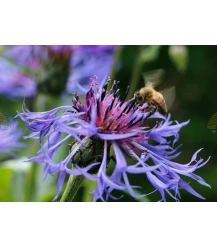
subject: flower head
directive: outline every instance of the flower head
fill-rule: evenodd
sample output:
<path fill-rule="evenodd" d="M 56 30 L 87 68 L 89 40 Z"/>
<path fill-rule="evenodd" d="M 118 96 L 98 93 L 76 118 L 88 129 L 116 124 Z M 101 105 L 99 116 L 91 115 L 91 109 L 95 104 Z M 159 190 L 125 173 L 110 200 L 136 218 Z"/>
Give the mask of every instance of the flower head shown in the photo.
<path fill-rule="evenodd" d="M 46 60 L 48 55 L 47 56 L 47 52 L 44 46 L 38 45 L 15 45 L 7 47 L 4 53 L 4 57 L 14 60 L 16 64 L 20 66 L 29 68 L 35 71 L 37 71 L 40 69 L 41 63 L 42 60 Z"/>
<path fill-rule="evenodd" d="M 188 183 L 184 181 L 180 175 L 184 175 L 193 179 L 203 185 L 208 186 L 202 178 L 194 174 L 195 170 L 208 162 L 201 159 L 197 160 L 197 156 L 200 150 L 195 153 L 189 163 L 183 165 L 171 161 L 178 156 L 177 149 L 173 147 L 179 137 L 178 134 L 181 128 L 189 123 L 187 122 L 181 124 L 170 121 L 170 114 L 167 118 L 158 114 L 153 115 L 147 111 L 146 104 L 142 106 L 137 106 L 134 99 L 124 101 L 129 89 L 121 99 L 118 95 L 118 83 L 114 82 L 110 91 L 106 90 L 108 84 L 102 85 L 97 84 L 96 77 L 91 80 L 89 88 L 84 97 L 83 104 L 76 93 L 72 100 L 72 106 L 65 106 L 57 108 L 47 112 L 29 112 L 24 105 L 23 112 L 17 115 L 27 124 L 28 129 L 32 132 L 27 138 L 32 138 L 37 139 L 40 144 L 40 149 L 35 157 L 30 158 L 29 161 L 34 161 L 42 164 L 44 168 L 43 181 L 48 174 L 52 174 L 59 172 L 57 192 L 55 199 L 58 197 L 65 180 L 66 174 L 78 175 L 82 175 L 90 180 L 96 181 L 96 189 L 92 192 L 94 201 L 100 199 L 104 201 L 112 196 L 112 190 L 127 190 L 133 197 L 139 198 L 147 195 L 136 195 L 133 189 L 139 185 L 131 185 L 128 176 L 131 174 L 144 174 L 153 186 L 161 195 L 162 200 L 166 202 L 166 192 L 177 201 L 180 197 L 180 189 L 184 189 L 196 196 L 203 199 Z M 54 157 L 57 151 L 66 142 L 70 143 L 70 153 L 66 158 L 58 162 L 54 162 Z M 148 119 L 153 117 L 158 118 L 160 121 L 150 128 L 144 125 Z M 167 137 L 174 137 L 173 143 L 168 142 Z M 155 140 L 156 145 L 151 144 Z M 129 158 L 131 162 L 127 162 Z"/>
<path fill-rule="evenodd" d="M 78 86 L 79 81 L 85 88 L 87 85 L 86 83 L 94 71 L 96 73 L 101 77 L 104 77 L 111 69 L 113 62 L 113 56 L 116 46 L 106 45 L 48 45 L 16 45 L 14 46 L 6 46 L 0 49 L 4 51 L 0 53 L 4 56 L 0 59 L 0 92 L 5 94 L 10 97 L 18 96 L 19 97 L 27 97 L 35 95 L 38 91 L 58 95 L 66 90 L 69 94 L 78 91 L 84 93 Z M 16 85 L 18 85 L 18 91 L 15 90 L 15 83 L 12 81 L 16 81 Z M 8 67 L 7 71 L 4 67 Z M 10 69 L 12 73 L 8 72 Z"/>
<path fill-rule="evenodd" d="M 71 58 L 71 72 L 67 82 L 67 92 L 72 93 L 77 92 L 80 94 L 85 94 L 86 90 L 88 87 L 89 78 L 93 75 L 93 73 L 99 76 L 100 79 L 108 75 L 108 72 L 110 72 L 113 64 L 113 60 L 115 49 L 116 51 L 116 46 L 112 45 L 72 45 L 73 50 L 73 54 Z M 83 86 L 83 88 L 79 87 L 79 84 Z M 85 88 L 85 90 L 82 89 Z"/>
<path fill-rule="evenodd" d="M 6 60 L 2 58 L 0 58 L 0 94 L 3 94 L 8 96 L 12 98 L 17 97 L 24 97 L 22 96 L 28 97 L 32 96 L 36 93 L 37 87 L 36 89 L 36 84 L 34 79 L 24 74 L 17 66 L 12 64 Z"/>

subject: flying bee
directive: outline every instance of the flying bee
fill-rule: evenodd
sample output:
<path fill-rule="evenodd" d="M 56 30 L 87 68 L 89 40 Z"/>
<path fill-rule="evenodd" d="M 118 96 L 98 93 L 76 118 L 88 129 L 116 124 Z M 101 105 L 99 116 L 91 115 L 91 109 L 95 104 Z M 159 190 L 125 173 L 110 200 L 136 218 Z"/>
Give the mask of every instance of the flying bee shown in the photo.
<path fill-rule="evenodd" d="M 145 87 L 144 87 L 139 90 L 135 92 L 134 97 L 137 105 L 141 105 L 147 102 L 148 106 L 147 110 L 153 114 L 157 111 L 161 114 L 166 115 L 168 111 L 168 107 L 170 107 L 174 101 L 175 95 L 175 87 L 171 87 L 160 92 L 159 92 L 154 89 L 162 80 L 163 74 L 164 76 L 164 70 L 162 69 L 158 69 L 160 70 L 155 70 L 147 73 L 143 73 L 143 75 L 145 82 Z M 166 97 L 166 102 L 165 100 Z"/>

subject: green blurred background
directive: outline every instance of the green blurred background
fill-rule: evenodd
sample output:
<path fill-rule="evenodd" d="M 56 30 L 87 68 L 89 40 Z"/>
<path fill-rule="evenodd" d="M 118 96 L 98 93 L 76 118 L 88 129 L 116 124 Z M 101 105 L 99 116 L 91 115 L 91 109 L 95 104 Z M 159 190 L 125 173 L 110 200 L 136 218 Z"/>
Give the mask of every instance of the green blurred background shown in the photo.
<path fill-rule="evenodd" d="M 176 91 L 175 101 L 170 110 L 172 117 L 171 119 L 179 122 L 183 122 L 190 119 L 190 123 L 180 131 L 180 138 L 178 144 L 183 144 L 180 149 L 182 153 L 175 161 L 182 163 L 189 162 L 193 153 L 200 148 L 205 148 L 199 155 L 205 159 L 211 156 L 211 160 L 207 164 L 195 173 L 203 177 L 206 182 L 211 185 L 211 189 L 198 184 L 192 180 L 187 178 L 186 179 L 196 191 L 206 198 L 206 201 L 217 201 L 217 134 L 213 128 L 209 129 L 207 126 L 210 117 L 217 112 L 216 96 L 217 92 L 217 46 L 119 46 L 114 56 L 114 65 L 110 74 L 112 78 L 120 81 L 120 91 L 121 95 L 129 84 L 132 90 L 131 94 L 144 85 L 142 72 L 163 68 L 166 72 L 165 78 L 159 88 L 166 88 L 175 85 Z M 49 176 L 42 186 L 40 183 L 42 174 L 42 169 L 40 165 L 33 165 L 21 162 L 26 159 L 29 154 L 33 155 L 37 151 L 36 147 L 32 141 L 28 141 L 28 146 L 17 154 L 21 157 L 19 160 L 13 160 L 1 155 L 0 172 L 0 201 L 52 201 L 55 195 L 56 187 L 56 177 Z M 0 95 L 0 111 L 8 117 L 16 115 L 16 110 L 21 111 L 22 103 L 22 99 L 14 101 L 8 99 Z M 89 192 L 95 185 L 87 181 L 77 194 L 75 201 L 91 201 L 91 196 Z M 141 185 L 143 188 L 141 192 L 149 192 L 153 189 L 144 175 L 134 175 L 131 179 L 132 183 Z M 181 190 L 181 201 L 202 201 L 187 192 Z M 62 99 L 50 98 L 45 100 L 52 103 L 49 107 L 46 103 L 47 110 L 52 107 L 56 107 L 62 104 Z M 160 200 L 160 194 L 156 192 L 148 197 L 139 201 L 156 201 Z M 119 201 L 136 201 L 124 191 L 124 197 Z M 68 149 L 66 145 L 58 156 L 61 157 L 68 153 Z M 70 100 L 71 96 L 66 95 L 64 99 L 70 104 Z M 117 197 L 121 195 L 121 192 L 116 192 Z M 172 200 L 168 196 L 167 201 Z M 20 127 L 25 128 L 21 123 Z M 114 69 L 118 67 L 118 71 Z"/>

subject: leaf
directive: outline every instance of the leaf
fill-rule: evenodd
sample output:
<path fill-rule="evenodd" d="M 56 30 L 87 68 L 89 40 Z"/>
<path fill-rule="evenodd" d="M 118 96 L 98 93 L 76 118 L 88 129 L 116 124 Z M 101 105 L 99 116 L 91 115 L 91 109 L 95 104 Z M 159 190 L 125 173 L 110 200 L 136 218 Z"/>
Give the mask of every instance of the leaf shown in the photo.
<path fill-rule="evenodd" d="M 161 48 L 161 45 L 149 45 L 151 46 L 146 46 L 143 51 L 142 50 L 141 56 L 140 58 L 142 63 L 152 62 L 153 61 L 158 57 L 160 48 Z"/>
<path fill-rule="evenodd" d="M 171 45 L 169 48 L 169 55 L 171 59 L 175 65 L 178 70 L 183 73 L 184 72 L 185 72 L 187 68 L 188 56 L 188 51 L 186 46 L 176 45 Z"/>
<path fill-rule="evenodd" d="M 9 168 L 0 167 L 0 201 L 3 202 L 9 202 L 13 201 L 13 198 L 11 184 L 13 174 L 13 170 Z"/>
<path fill-rule="evenodd" d="M 37 192 L 36 196 L 35 201 L 52 201 L 54 198 L 56 193 L 57 187 L 57 176 L 59 175 L 53 175 L 55 176 L 48 175 L 46 179 L 43 183 L 43 185 L 41 182 L 43 170 L 41 165 L 39 164 L 37 164 L 38 168 L 37 169 L 37 180 L 36 182 Z"/>
<path fill-rule="evenodd" d="M 47 192 L 43 194 L 37 198 L 37 201 L 40 202 L 52 202 L 52 200 L 53 200 L 56 193 L 56 186 L 53 186 L 53 187 L 48 190 L 50 191 L 45 191 Z M 43 186 L 44 185 L 40 186 L 43 187 Z"/>
<path fill-rule="evenodd" d="M 22 201 L 20 202 L 24 201 L 24 196 L 25 180 L 26 174 L 30 166 L 30 163 L 23 162 L 24 158 L 19 158 L 21 159 L 14 159 L 8 160 L 0 165 L 4 166 L 1 168 L 7 170 L 11 171 L 11 178 L 8 178 L 8 182 L 10 190 L 11 190 L 10 195 L 11 193 L 11 200 L 9 201 L 15 201 L 17 202 Z"/>
<path fill-rule="evenodd" d="M 89 193 L 92 191 L 93 191 L 96 186 L 96 182 L 92 181 L 86 179 L 85 181 L 84 179 L 83 193 L 82 198 L 82 202 L 92 202 L 92 200 L 93 196 Z"/>

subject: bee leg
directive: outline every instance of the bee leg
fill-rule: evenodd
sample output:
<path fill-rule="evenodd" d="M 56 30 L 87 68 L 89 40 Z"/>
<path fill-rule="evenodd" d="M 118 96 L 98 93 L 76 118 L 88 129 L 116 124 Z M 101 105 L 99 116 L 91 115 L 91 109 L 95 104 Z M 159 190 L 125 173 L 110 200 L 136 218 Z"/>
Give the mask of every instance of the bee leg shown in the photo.
<path fill-rule="evenodd" d="M 158 108 L 154 105 L 153 109 L 152 110 L 152 114 L 154 114 L 157 110 Z"/>
<path fill-rule="evenodd" d="M 142 107 L 139 109 L 142 109 L 146 111 L 147 112 L 151 112 L 152 106 L 150 103 L 147 103 L 147 106 Z"/>
<path fill-rule="evenodd" d="M 149 103 L 149 109 L 152 116 L 158 109 L 156 105 L 151 103 L 150 105 Z"/>

